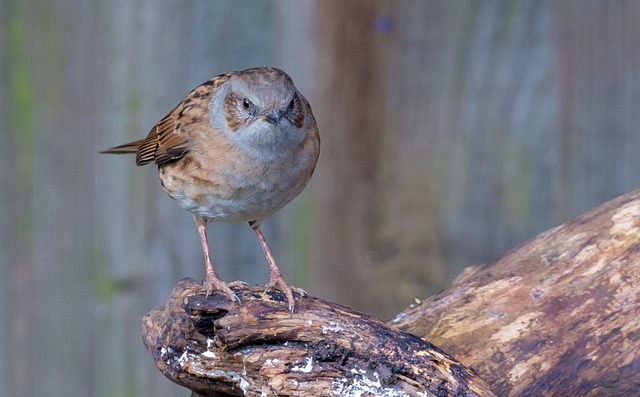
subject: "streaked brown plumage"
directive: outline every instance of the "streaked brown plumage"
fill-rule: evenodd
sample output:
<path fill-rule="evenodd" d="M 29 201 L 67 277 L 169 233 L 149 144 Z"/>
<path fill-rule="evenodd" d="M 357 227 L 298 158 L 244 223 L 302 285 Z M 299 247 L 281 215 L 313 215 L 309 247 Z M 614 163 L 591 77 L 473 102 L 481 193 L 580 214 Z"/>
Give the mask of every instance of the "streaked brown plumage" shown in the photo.
<path fill-rule="evenodd" d="M 287 296 L 290 311 L 294 309 L 294 291 L 306 296 L 305 290 L 290 286 L 284 281 L 260 229 L 260 222 L 285 205 L 301 192 L 312 175 L 319 155 L 320 143 L 317 126 L 308 101 L 297 91 L 290 77 L 284 72 L 276 68 L 260 67 L 216 76 L 192 90 L 173 110 L 153 127 L 145 139 L 107 149 L 101 153 L 136 153 L 136 164 L 140 166 L 153 162 L 157 164 L 162 185 L 165 191 L 183 207 L 194 214 L 206 262 L 206 280 L 208 292 L 218 289 L 224 292 L 233 300 L 239 300 L 231 288 L 241 286 L 243 282 L 226 283 L 219 279 L 210 261 L 206 230 L 206 221 L 248 222 L 257 235 L 270 269 L 268 289 L 278 286 Z"/>

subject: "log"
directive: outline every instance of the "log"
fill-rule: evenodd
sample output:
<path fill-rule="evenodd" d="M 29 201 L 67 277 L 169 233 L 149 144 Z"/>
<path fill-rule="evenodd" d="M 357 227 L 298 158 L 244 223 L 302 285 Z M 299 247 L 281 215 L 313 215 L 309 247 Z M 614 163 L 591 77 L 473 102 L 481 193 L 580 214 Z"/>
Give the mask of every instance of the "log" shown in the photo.
<path fill-rule="evenodd" d="M 392 322 L 399 329 L 415 334 L 433 342 L 476 371 L 500 396 L 626 396 L 640 394 L 640 191 L 634 191 L 606 203 L 565 224 L 545 232 L 511 251 L 494 263 L 467 269 L 448 290 L 398 315 Z"/>
<path fill-rule="evenodd" d="M 145 345 L 151 353 L 159 370 L 172 381 L 193 391 L 194 396 L 493 396 L 485 382 L 449 355 L 425 340 L 390 327 L 381 321 L 343 306 L 312 297 L 298 299 L 294 314 L 288 311 L 284 295 L 279 292 L 264 292 L 264 287 L 250 286 L 235 290 L 243 303 L 231 302 L 225 295 L 216 293 L 206 297 L 201 282 L 184 278 L 176 284 L 166 305 L 151 310 L 142 321 L 142 334 Z"/>

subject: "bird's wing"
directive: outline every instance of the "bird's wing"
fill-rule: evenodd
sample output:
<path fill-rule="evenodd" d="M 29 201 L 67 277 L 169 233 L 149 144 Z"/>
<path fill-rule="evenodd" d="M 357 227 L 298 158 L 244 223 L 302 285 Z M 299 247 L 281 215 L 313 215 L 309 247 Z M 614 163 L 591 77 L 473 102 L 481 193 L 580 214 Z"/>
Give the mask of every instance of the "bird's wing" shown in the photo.
<path fill-rule="evenodd" d="M 168 114 L 153 127 L 146 137 L 139 145 L 136 157 L 136 164 L 140 166 L 152 162 L 161 165 L 180 159 L 185 155 L 192 145 L 191 137 L 189 135 L 190 125 L 203 121 L 208 122 L 209 116 L 209 105 L 211 98 L 220 85 L 229 79 L 233 73 L 228 73 L 214 77 L 195 88 Z"/>

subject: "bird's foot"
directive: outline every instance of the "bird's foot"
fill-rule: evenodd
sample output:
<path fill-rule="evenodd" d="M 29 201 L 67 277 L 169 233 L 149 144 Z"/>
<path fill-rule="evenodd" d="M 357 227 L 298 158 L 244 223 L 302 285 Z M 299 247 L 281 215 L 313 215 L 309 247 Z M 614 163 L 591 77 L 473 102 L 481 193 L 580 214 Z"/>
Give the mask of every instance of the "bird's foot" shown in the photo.
<path fill-rule="evenodd" d="M 221 291 L 227 295 L 231 301 L 236 301 L 241 304 L 241 301 L 237 294 L 231 289 L 233 287 L 242 288 L 248 284 L 242 281 L 225 282 L 216 277 L 216 278 L 211 277 L 207 277 L 205 284 L 207 288 L 206 297 L 207 297 L 217 290 Z"/>
<path fill-rule="evenodd" d="M 287 296 L 288 306 L 292 316 L 295 308 L 295 301 L 293 293 L 296 293 L 303 297 L 309 296 L 308 294 L 304 289 L 287 284 L 279 272 L 270 272 L 269 280 L 266 286 L 265 292 L 275 289 L 279 286 L 280 290 Z"/>

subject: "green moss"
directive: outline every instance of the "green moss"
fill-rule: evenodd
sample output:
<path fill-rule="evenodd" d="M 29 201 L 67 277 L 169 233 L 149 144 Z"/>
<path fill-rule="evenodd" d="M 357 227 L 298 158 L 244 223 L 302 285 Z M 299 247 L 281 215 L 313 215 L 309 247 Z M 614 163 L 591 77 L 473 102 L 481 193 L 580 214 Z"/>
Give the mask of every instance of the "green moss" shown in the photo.
<path fill-rule="evenodd" d="M 8 72 L 8 89 L 7 96 L 9 103 L 8 112 L 9 118 L 7 125 L 12 141 L 12 151 L 14 155 L 13 188 L 19 197 L 28 198 L 14 204 L 16 212 L 20 214 L 20 221 L 17 226 L 15 233 L 22 245 L 28 245 L 34 232 L 34 215 L 32 209 L 33 196 L 32 192 L 33 180 L 33 154 L 34 128 L 32 119 L 33 109 L 33 81 L 32 70 L 27 53 L 28 33 L 25 11 L 21 9 L 14 9 L 8 18 L 8 23 L 5 28 L 7 33 L 5 60 Z M 16 248 L 20 251 L 29 249 L 25 246 Z"/>
<path fill-rule="evenodd" d="M 94 280 L 95 284 L 95 288 L 96 298 L 99 302 L 107 302 L 113 298 L 118 291 L 119 287 L 118 282 L 115 278 L 111 277 L 105 273 L 103 267 L 97 265 Z"/>
<path fill-rule="evenodd" d="M 15 13 L 10 19 L 8 27 L 8 57 L 10 80 L 11 113 L 13 117 L 12 129 L 15 139 L 18 177 L 23 181 L 30 180 L 32 173 L 32 161 L 33 130 L 32 113 L 33 108 L 32 85 L 32 78 L 26 51 L 27 34 L 24 15 Z"/>

